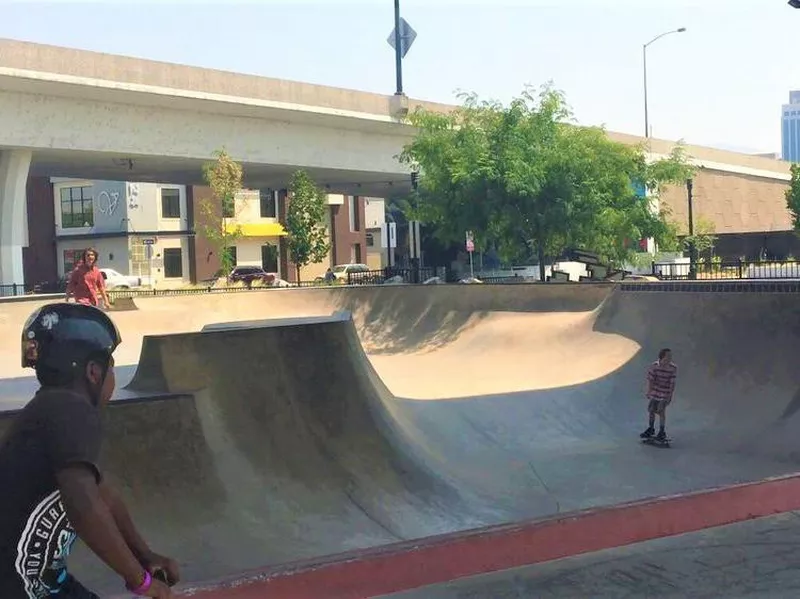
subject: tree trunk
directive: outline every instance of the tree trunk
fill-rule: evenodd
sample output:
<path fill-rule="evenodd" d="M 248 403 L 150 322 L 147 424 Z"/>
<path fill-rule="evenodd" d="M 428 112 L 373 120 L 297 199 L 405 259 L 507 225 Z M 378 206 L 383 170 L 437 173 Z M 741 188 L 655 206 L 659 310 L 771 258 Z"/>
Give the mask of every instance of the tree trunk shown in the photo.
<path fill-rule="evenodd" d="M 537 241 L 537 249 L 539 264 L 539 273 L 541 282 L 545 282 L 546 278 L 545 265 L 545 258 L 544 245 L 543 240 L 539 239 Z"/>
<path fill-rule="evenodd" d="M 298 285 L 299 286 L 301 281 L 300 278 L 300 276 L 301 266 L 298 264 L 295 265 L 296 269 L 296 282 Z"/>
<path fill-rule="evenodd" d="M 537 249 L 539 265 L 540 282 L 546 282 L 545 265 L 545 254 L 542 223 L 541 221 L 541 217 L 538 217 L 536 225 L 537 233 L 536 237 L 537 241 Z"/>

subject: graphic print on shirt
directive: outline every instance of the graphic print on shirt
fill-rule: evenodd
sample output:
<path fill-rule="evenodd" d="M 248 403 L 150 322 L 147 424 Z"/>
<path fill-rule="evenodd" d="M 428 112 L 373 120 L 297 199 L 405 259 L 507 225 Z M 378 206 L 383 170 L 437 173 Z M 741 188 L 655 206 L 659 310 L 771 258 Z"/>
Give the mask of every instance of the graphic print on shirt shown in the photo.
<path fill-rule="evenodd" d="M 67 576 L 66 560 L 77 536 L 66 515 L 59 491 L 55 491 L 36 506 L 27 522 L 17 546 L 17 559 L 15 563 L 16 570 L 22 581 L 29 599 L 42 599 L 50 597 L 57 593 Z"/>

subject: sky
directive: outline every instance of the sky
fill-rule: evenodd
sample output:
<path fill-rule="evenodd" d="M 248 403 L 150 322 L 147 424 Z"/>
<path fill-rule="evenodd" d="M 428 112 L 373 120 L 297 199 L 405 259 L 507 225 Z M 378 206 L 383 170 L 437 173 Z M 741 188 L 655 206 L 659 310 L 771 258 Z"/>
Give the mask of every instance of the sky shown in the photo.
<path fill-rule="evenodd" d="M 412 98 L 456 104 L 459 89 L 507 103 L 529 85 L 539 86 L 550 81 L 565 94 L 578 122 L 642 136 L 644 132 L 642 45 L 658 35 L 685 26 L 686 33 L 667 35 L 647 48 L 650 125 L 655 137 L 746 152 L 780 152 L 780 106 L 788 101 L 789 89 L 800 89 L 800 10 L 790 8 L 784 0 L 400 0 L 402 14 L 418 35 L 403 64 L 404 90 Z M 393 27 L 393 0 L 217 1 L 143 0 L 52 1 L 0 0 L 0 37 L 22 40 L 387 94 L 395 92 L 394 54 L 386 40 Z"/>

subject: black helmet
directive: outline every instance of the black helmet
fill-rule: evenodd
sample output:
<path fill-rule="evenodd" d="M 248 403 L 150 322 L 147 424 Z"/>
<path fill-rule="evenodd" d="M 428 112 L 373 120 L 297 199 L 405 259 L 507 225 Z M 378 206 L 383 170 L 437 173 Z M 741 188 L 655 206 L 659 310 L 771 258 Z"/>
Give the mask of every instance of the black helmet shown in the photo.
<path fill-rule="evenodd" d="M 105 354 L 109 359 L 121 341 L 121 336 L 116 326 L 104 311 L 92 306 L 75 303 L 58 302 L 43 306 L 34 311 L 25 323 L 22 334 L 22 366 L 35 368 L 39 364 L 59 373 L 68 374 L 96 354 Z"/>

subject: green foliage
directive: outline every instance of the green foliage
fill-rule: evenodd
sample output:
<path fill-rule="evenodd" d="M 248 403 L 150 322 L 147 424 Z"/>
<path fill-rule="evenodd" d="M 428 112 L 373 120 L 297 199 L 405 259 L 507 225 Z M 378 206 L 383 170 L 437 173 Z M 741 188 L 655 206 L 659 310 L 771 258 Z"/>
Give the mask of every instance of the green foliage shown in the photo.
<path fill-rule="evenodd" d="M 219 258 L 222 272 L 226 275 L 236 266 L 228 248 L 232 247 L 241 235 L 241 228 L 237 225 L 231 225 L 229 220 L 236 217 L 235 208 L 235 198 L 242 188 L 243 170 L 240 164 L 234 161 L 224 149 L 213 152 L 216 160 L 203 165 L 203 176 L 212 191 L 212 198 L 199 201 L 200 223 L 201 231 L 213 246 Z"/>
<path fill-rule="evenodd" d="M 532 254 L 556 256 L 569 247 L 581 247 L 600 253 L 605 259 L 623 261 L 635 252 L 635 240 L 654 236 L 660 244 L 677 246 L 676 228 L 670 224 L 665 211 L 655 215 L 651 207 L 664 185 L 688 178 L 692 172 L 679 145 L 668 158 L 649 164 L 643 149 L 612 141 L 602 128 L 576 126 L 562 93 L 545 84 L 538 92 L 528 88 L 506 108 L 495 102 L 479 101 L 475 95 L 462 95 L 464 105 L 446 114 L 417 109 L 408 119 L 419 131 L 399 156 L 401 162 L 420 171 L 419 186 L 410 218 L 425 221 L 443 243 L 460 243 L 466 230 L 474 230 L 477 247 L 494 246 L 503 261 L 512 262 L 528 258 Z M 649 199 L 636 194 L 635 181 L 647 187 Z"/>
<path fill-rule="evenodd" d="M 703 217 L 699 217 L 695 220 L 694 227 L 694 235 L 690 236 L 685 236 L 682 240 L 684 249 L 688 251 L 693 243 L 698 256 L 708 252 L 713 249 L 717 239 L 715 232 L 715 227 L 714 223 Z"/>
<path fill-rule="evenodd" d="M 291 259 L 296 265 L 298 282 L 300 278 L 300 271 L 301 267 L 324 260 L 330 250 L 327 229 L 325 223 L 327 212 L 327 202 L 326 193 L 318 187 L 305 171 L 299 170 L 293 175 L 290 185 L 291 198 L 288 206 L 286 222 L 288 249 Z"/>
<path fill-rule="evenodd" d="M 793 163 L 791 166 L 791 177 L 790 188 L 786 191 L 785 196 L 788 210 L 790 211 L 794 231 L 800 234 L 800 163 Z"/>

